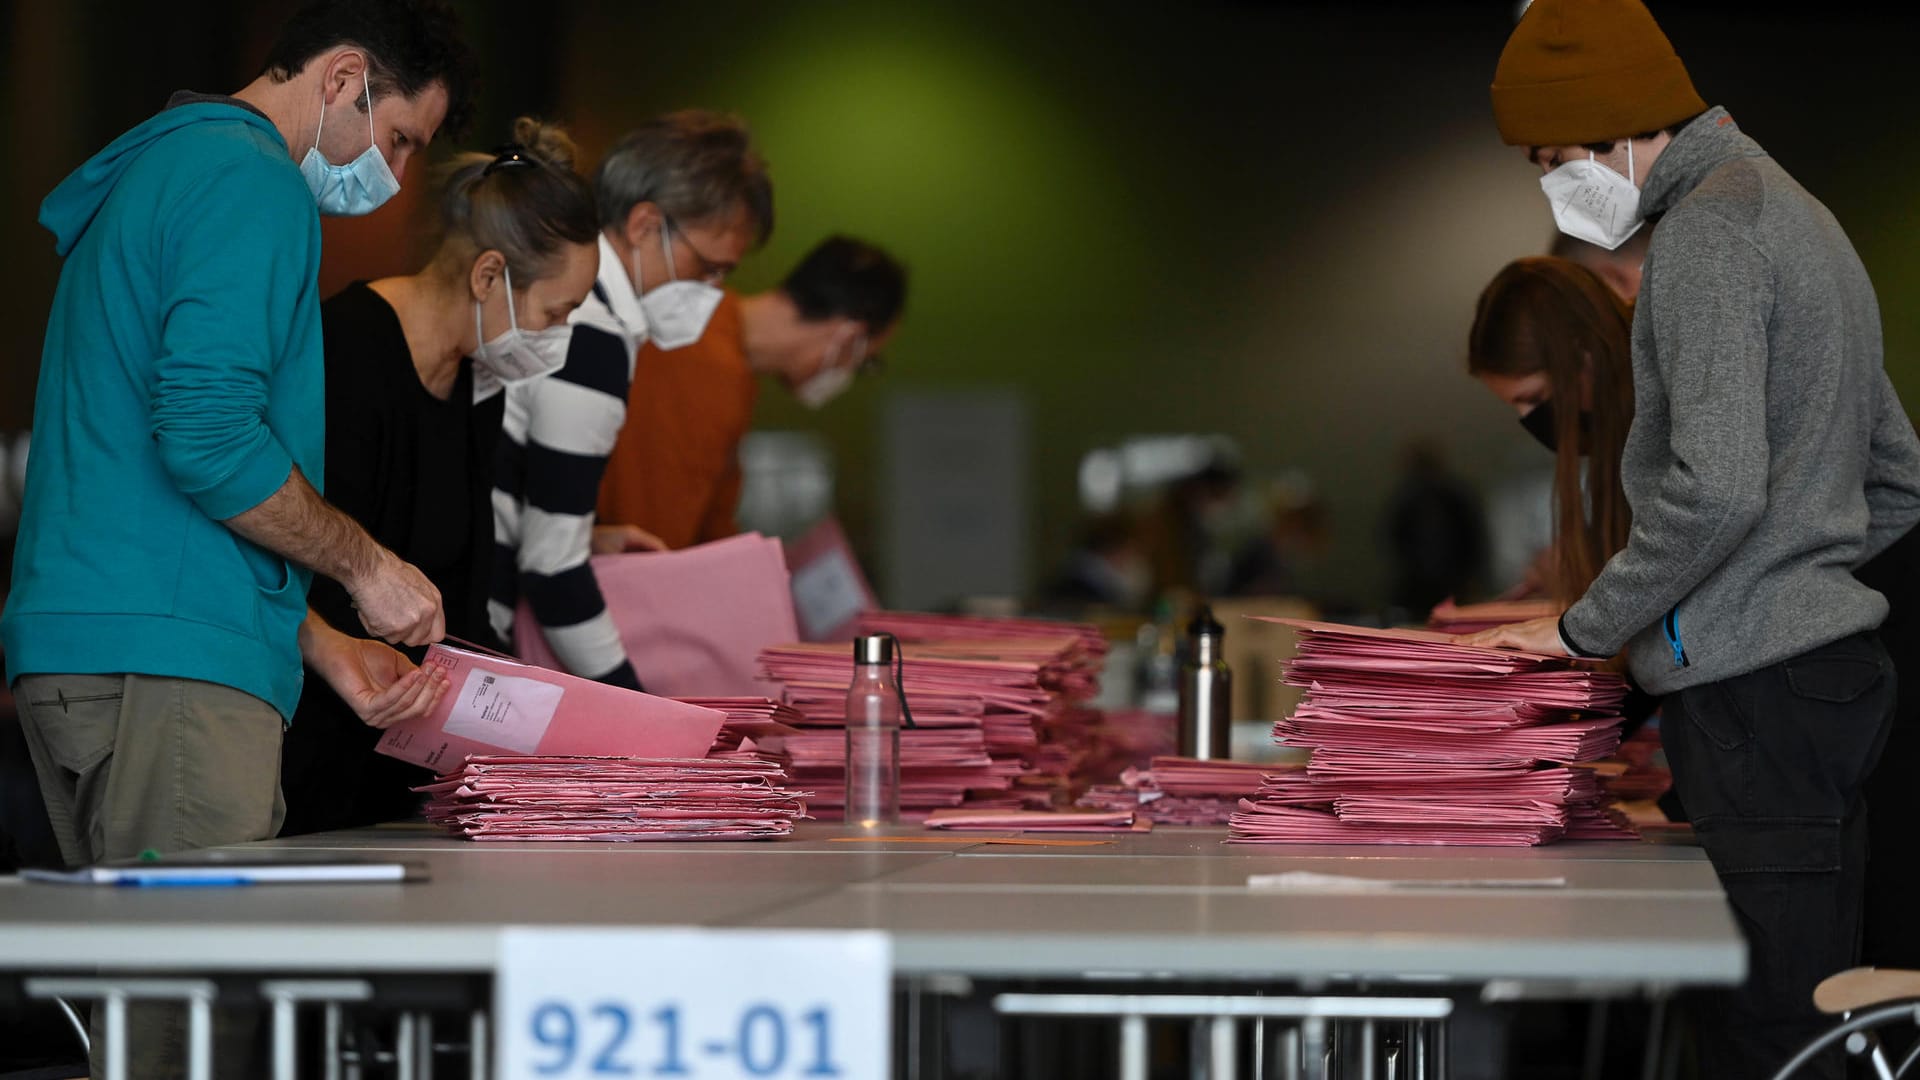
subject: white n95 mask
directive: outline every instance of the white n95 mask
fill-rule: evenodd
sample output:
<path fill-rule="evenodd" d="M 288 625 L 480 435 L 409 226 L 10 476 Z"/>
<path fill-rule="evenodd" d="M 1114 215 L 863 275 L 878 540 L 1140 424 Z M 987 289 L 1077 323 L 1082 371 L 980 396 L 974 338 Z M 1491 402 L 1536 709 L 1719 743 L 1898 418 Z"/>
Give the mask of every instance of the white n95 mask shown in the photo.
<path fill-rule="evenodd" d="M 1541 178 L 1541 186 L 1549 201 L 1557 226 L 1561 232 L 1609 250 L 1615 250 L 1644 224 L 1639 209 L 1640 191 L 1631 179 L 1598 162 L 1591 154 L 1588 160 L 1566 162 Z M 1629 175 L 1633 170 L 1633 142 L 1627 140 Z"/>
<path fill-rule="evenodd" d="M 837 344 L 824 356 L 822 368 L 792 391 L 797 401 L 808 409 L 818 410 L 842 394 L 850 387 L 858 373 L 866 350 L 866 337 L 862 334 L 857 337 L 852 362 L 841 363 L 842 348 Z"/>
<path fill-rule="evenodd" d="M 399 192 L 401 185 L 377 147 L 374 132 L 370 83 L 363 70 L 363 85 L 366 95 L 370 140 L 369 148 L 346 165 L 333 165 L 319 150 L 319 136 L 324 127 L 326 107 L 323 99 L 320 122 L 316 130 L 315 142 L 301 161 L 299 168 L 322 214 L 333 216 L 361 216 L 376 210 Z"/>
<path fill-rule="evenodd" d="M 807 409 L 818 410 L 846 391 L 854 380 L 856 372 L 852 366 L 840 366 L 823 369 L 794 389 L 794 397 Z"/>
<path fill-rule="evenodd" d="M 482 323 L 483 303 L 474 301 L 477 347 L 474 356 L 476 364 L 476 401 L 489 396 L 502 384 L 514 385 L 550 374 L 565 365 L 573 327 L 563 322 L 539 331 L 523 331 L 518 326 L 513 300 L 510 270 L 503 269 L 503 275 L 510 328 L 491 340 L 485 338 Z"/>
<path fill-rule="evenodd" d="M 699 340 L 724 296 L 722 289 L 701 280 L 673 280 L 677 273 L 668 235 L 671 225 L 662 224 L 660 237 L 669 271 L 669 281 L 649 291 L 644 290 L 638 255 L 634 255 L 633 276 L 638 302 L 647 321 L 647 340 L 661 350 L 674 350 L 690 345 Z"/>

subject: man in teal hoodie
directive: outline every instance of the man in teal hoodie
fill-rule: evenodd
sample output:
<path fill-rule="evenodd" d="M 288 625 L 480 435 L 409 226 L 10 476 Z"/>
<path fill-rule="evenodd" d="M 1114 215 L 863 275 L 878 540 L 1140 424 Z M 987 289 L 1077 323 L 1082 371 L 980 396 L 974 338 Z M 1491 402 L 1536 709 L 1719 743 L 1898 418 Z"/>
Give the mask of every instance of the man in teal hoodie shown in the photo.
<path fill-rule="evenodd" d="M 439 596 L 428 581 L 323 500 L 324 380 L 317 289 L 321 212 L 366 213 L 399 188 L 395 178 L 444 123 L 469 112 L 471 59 L 445 0 L 321 0 L 292 18 L 260 78 L 230 98 L 184 93 L 76 170 L 44 202 L 41 217 L 65 259 L 46 334 L 35 408 L 36 429 L 10 595 L 0 631 L 25 730 L 63 855 L 71 864 L 266 838 L 279 828 L 278 762 L 283 725 L 299 698 L 305 661 L 374 725 L 428 710 L 445 686 L 383 644 L 357 641 L 326 626 L 305 605 L 313 571 L 347 585 L 368 628 L 389 641 L 420 645 L 443 635 Z"/>
<path fill-rule="evenodd" d="M 439 594 L 426 579 L 323 500 L 324 380 L 317 288 L 321 213 L 367 213 L 393 194 L 410 157 L 470 111 L 472 59 L 446 0 L 317 0 L 290 20 L 260 77 L 231 98 L 184 93 L 80 167 L 45 200 L 41 215 L 65 261 L 48 324 L 35 407 L 35 438 L 9 596 L 0 631 L 30 750 L 64 858 L 72 864 L 272 837 L 280 824 L 279 759 L 283 726 L 299 699 L 304 661 L 377 727 L 429 710 L 446 686 L 386 645 L 354 639 L 325 625 L 305 605 L 311 572 L 342 581 L 368 629 L 389 641 L 419 645 L 443 636 Z M 177 1020 L 136 1011 L 128 1030 L 133 1076 L 178 1075 L 181 1033 Z"/>

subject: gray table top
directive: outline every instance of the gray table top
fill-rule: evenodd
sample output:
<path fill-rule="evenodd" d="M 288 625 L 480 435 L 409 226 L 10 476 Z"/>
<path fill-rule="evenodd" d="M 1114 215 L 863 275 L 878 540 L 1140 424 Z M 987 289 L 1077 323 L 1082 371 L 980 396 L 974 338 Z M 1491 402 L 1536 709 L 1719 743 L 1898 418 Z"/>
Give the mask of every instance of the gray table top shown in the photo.
<path fill-rule="evenodd" d="M 1593 980 L 1668 985 L 1728 983 L 1744 975 L 1745 950 L 1711 869 L 1698 849 L 1627 844 L 1569 844 L 1539 849 L 1267 847 L 1221 844 L 1222 830 L 1166 829 L 1085 846 L 1001 846 L 963 837 L 940 837 L 937 843 L 848 842 L 838 826 L 810 825 L 787 841 L 713 844 L 473 844 L 405 827 L 297 838 L 224 849 L 254 857 L 311 857 L 316 851 L 399 856 L 427 863 L 432 881 L 411 885 L 287 886 L 208 890 L 130 890 L 17 883 L 0 884 L 0 966 L 20 970 L 122 969 L 485 972 L 493 968 L 503 926 L 683 926 L 886 930 L 900 973 L 1067 977 L 1110 974 L 1192 977 L 1413 979 L 1476 982 L 1498 979 Z M 1299 894 L 1247 888 L 1248 876 L 1290 870 L 1410 880 L 1566 878 L 1558 888 L 1419 887 L 1382 894 Z"/>

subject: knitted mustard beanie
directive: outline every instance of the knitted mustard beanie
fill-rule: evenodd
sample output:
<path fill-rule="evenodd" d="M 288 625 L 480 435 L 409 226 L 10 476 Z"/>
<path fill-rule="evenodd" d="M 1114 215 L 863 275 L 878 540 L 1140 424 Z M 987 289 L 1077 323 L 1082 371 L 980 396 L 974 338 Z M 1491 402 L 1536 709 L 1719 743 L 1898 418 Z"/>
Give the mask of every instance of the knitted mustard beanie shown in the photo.
<path fill-rule="evenodd" d="M 1524 146 L 1560 146 L 1609 141 L 1658 130 L 1701 113 L 1706 108 L 1668 39 L 1641 0 L 1534 0 L 1518 23 L 1502 52 L 1491 88 L 1492 106 L 1500 132 L 1506 144 Z"/>

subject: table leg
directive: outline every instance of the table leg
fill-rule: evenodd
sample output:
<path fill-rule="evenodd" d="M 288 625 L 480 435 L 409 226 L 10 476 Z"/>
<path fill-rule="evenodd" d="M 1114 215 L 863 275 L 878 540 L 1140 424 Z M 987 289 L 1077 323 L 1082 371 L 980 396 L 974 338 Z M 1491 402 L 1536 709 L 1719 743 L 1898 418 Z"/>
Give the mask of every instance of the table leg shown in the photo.
<path fill-rule="evenodd" d="M 1212 1080 L 1235 1080 L 1237 1072 L 1237 1023 L 1232 1017 L 1213 1017 L 1209 1023 L 1211 1032 L 1208 1076 Z"/>
<path fill-rule="evenodd" d="M 401 1013 L 398 1020 L 394 1052 L 397 1080 L 417 1080 L 415 1073 L 415 1017 L 411 1012 Z"/>
<path fill-rule="evenodd" d="M 189 1080 L 212 1080 L 213 1072 L 212 1002 L 209 996 L 195 995 L 188 1000 L 188 1056 Z"/>
<path fill-rule="evenodd" d="M 418 1020 L 418 1056 L 417 1075 L 420 1080 L 432 1080 L 434 1068 L 434 1052 L 433 1020 L 431 1013 L 420 1013 Z"/>
<path fill-rule="evenodd" d="M 123 992 L 109 990 L 103 999 L 106 1012 L 105 1035 L 107 1042 L 105 1049 L 105 1062 L 106 1080 L 127 1080 L 127 1020 L 126 1016 L 127 998 Z"/>
<path fill-rule="evenodd" d="M 1644 1049 L 1642 1073 L 1643 1080 L 1658 1080 L 1662 1045 L 1665 1034 L 1666 1016 L 1668 1003 L 1666 997 L 1659 997 L 1654 1000 L 1650 1016 L 1648 1032 Z"/>
<path fill-rule="evenodd" d="M 1129 1015 L 1122 1018 L 1120 1037 L 1120 1070 L 1121 1080 L 1148 1080 L 1148 1027 L 1146 1017 L 1137 1015 Z"/>
<path fill-rule="evenodd" d="M 490 1034 L 488 1013 L 483 1009 L 475 1009 L 471 1015 L 470 1026 L 469 1080 L 489 1080 Z"/>
<path fill-rule="evenodd" d="M 328 1003 L 324 1010 L 324 1080 L 342 1080 L 342 1038 L 343 1010 L 338 1003 Z"/>
<path fill-rule="evenodd" d="M 273 1072 L 275 1080 L 296 1080 L 296 1004 L 293 998 L 287 995 L 275 995 L 272 1000 L 271 1013 Z"/>
<path fill-rule="evenodd" d="M 1301 1056 L 1303 1060 L 1306 1080 L 1327 1080 L 1330 1050 L 1327 1021 L 1320 1017 L 1310 1016 L 1302 1019 L 1300 1027 Z"/>

